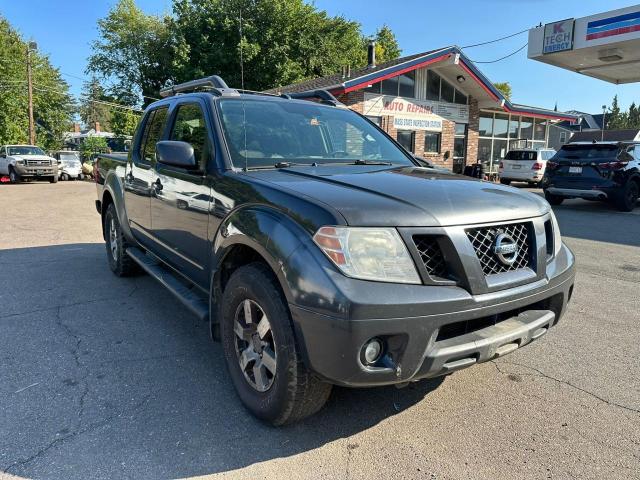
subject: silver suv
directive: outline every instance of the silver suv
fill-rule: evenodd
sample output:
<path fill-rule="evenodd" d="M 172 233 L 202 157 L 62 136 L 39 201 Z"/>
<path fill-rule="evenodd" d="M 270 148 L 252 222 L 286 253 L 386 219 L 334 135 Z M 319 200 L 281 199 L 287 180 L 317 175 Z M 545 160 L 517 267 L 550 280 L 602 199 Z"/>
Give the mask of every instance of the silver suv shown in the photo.
<path fill-rule="evenodd" d="M 513 181 L 526 182 L 533 186 L 539 186 L 544 176 L 546 168 L 547 161 L 555 155 L 556 151 L 553 149 L 520 149 L 509 151 L 499 165 L 499 173 L 501 184 L 509 185 Z"/>

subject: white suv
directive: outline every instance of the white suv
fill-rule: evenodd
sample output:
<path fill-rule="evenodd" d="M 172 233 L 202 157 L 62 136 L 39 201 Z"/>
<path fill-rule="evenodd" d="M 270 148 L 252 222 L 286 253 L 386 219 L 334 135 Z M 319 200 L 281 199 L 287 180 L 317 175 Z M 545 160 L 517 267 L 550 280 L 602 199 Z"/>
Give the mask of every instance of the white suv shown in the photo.
<path fill-rule="evenodd" d="M 539 186 L 543 178 L 545 172 L 547 161 L 553 157 L 556 153 L 555 149 L 541 149 L 537 150 L 531 149 L 519 149 L 509 151 L 499 165 L 499 174 L 501 183 L 507 185 L 512 181 L 517 181 L 526 182 L 532 185 Z"/>

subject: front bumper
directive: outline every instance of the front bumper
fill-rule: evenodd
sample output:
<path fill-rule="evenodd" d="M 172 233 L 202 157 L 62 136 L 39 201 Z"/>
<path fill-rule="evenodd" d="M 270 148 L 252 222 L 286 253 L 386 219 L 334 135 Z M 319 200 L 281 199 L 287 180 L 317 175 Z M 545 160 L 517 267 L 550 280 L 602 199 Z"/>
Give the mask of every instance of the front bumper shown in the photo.
<path fill-rule="evenodd" d="M 370 315 L 364 319 L 354 306 L 348 319 L 332 316 L 295 305 L 290 305 L 296 335 L 309 368 L 329 382 L 343 386 L 362 387 L 403 383 L 448 374 L 454 371 L 504 355 L 541 337 L 558 322 L 565 311 L 573 289 L 575 273 L 573 253 L 564 245 L 554 260 L 548 264 L 547 277 L 528 284 L 473 296 L 459 287 L 441 286 L 415 286 L 388 284 L 379 284 L 348 279 L 351 296 L 368 296 L 373 307 L 366 309 Z M 361 351 L 364 344 L 373 337 L 383 340 L 386 352 L 373 367 L 365 366 L 361 360 Z M 416 291 L 421 300 L 416 303 Z"/>
<path fill-rule="evenodd" d="M 58 168 L 57 165 L 45 166 L 32 166 L 20 165 L 16 164 L 14 167 L 16 171 L 20 177 L 24 177 L 57 176 L 58 172 Z"/>

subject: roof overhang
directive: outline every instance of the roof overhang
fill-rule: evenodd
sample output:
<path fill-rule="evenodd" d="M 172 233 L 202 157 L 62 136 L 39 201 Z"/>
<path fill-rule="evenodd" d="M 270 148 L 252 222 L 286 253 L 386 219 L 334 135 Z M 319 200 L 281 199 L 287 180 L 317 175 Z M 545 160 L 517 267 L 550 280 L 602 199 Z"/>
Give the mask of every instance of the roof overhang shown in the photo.
<path fill-rule="evenodd" d="M 573 122 L 577 120 L 577 115 L 563 113 L 523 106 L 511 103 L 473 63 L 456 45 L 425 54 L 405 62 L 348 80 L 342 83 L 327 88 L 334 96 L 365 88 L 371 85 L 402 74 L 428 66 L 432 66 L 449 74 L 444 76 L 456 78 L 455 73 L 464 77 L 469 77 L 477 88 L 472 89 L 464 85 L 457 85 L 461 90 L 476 97 L 482 107 L 487 108 L 499 109 L 512 114 L 518 114 L 561 121 L 565 120 Z"/>
<path fill-rule="evenodd" d="M 532 59 L 616 84 L 640 82 L 640 5 L 637 5 L 580 18 L 562 20 L 529 30 L 528 57 Z"/>

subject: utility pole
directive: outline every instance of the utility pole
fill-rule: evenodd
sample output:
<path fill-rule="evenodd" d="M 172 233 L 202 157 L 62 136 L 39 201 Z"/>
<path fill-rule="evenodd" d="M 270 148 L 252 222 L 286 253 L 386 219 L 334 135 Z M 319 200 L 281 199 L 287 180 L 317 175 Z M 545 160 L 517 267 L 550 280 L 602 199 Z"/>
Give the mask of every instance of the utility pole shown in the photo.
<path fill-rule="evenodd" d="M 27 66 L 28 88 L 28 103 L 29 125 L 29 142 L 31 145 L 35 145 L 36 139 L 35 130 L 35 126 L 33 108 L 33 92 L 32 79 L 31 56 L 31 51 L 37 49 L 37 44 L 34 42 L 29 42 L 27 46 Z"/>
<path fill-rule="evenodd" d="M 606 122 L 606 114 L 607 106 L 605 105 L 602 106 L 603 112 L 602 127 L 601 138 L 602 143 L 604 140 L 604 133 Z"/>

